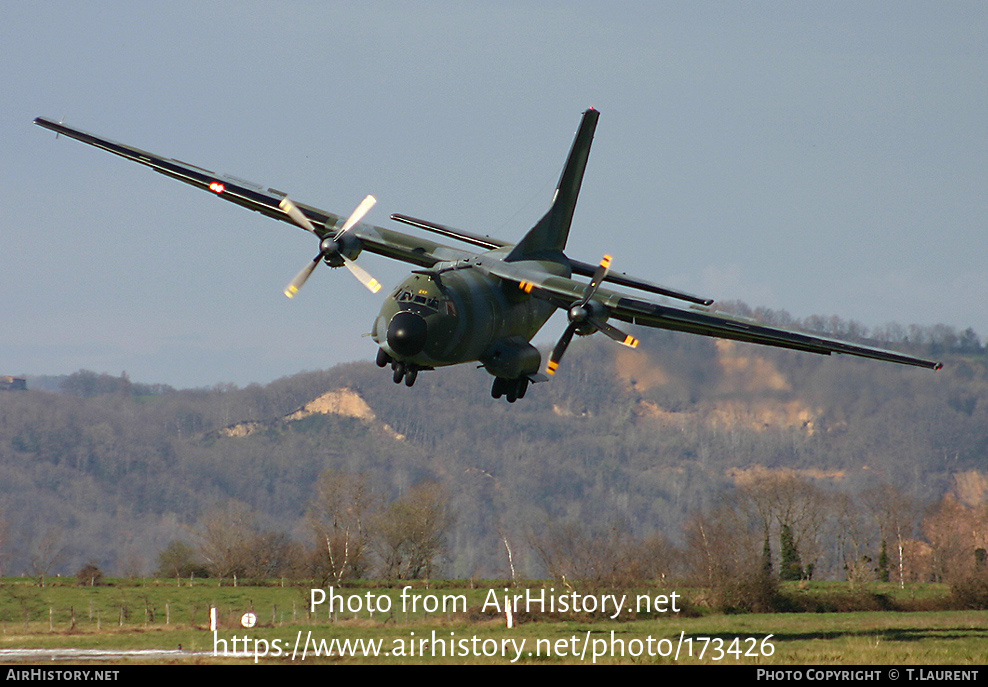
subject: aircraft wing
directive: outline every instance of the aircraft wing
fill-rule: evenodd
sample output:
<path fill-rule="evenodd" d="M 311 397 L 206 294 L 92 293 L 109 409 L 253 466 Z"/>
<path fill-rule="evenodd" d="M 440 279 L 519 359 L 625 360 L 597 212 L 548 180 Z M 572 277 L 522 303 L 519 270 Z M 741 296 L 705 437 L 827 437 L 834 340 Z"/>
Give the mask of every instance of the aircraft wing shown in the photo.
<path fill-rule="evenodd" d="M 220 174 L 182 161 L 157 155 L 137 148 L 106 139 L 46 118 L 39 117 L 34 120 L 35 124 L 146 166 L 160 173 L 214 194 L 221 198 L 281 221 L 297 225 L 278 205 L 287 194 L 234 176 Z M 440 261 L 455 261 L 475 254 L 380 227 L 359 223 L 351 232 L 359 240 L 364 250 L 422 267 L 430 267 Z M 302 203 L 294 202 L 313 225 L 319 238 L 333 234 L 346 218 Z"/>
<path fill-rule="evenodd" d="M 638 325 L 829 355 L 835 353 L 875 359 L 938 370 L 943 363 L 913 357 L 892 351 L 761 325 L 754 322 L 698 309 L 687 309 L 654 303 L 599 287 L 592 298 L 606 307 L 609 317 Z M 530 268 L 520 263 L 485 263 L 480 267 L 503 279 L 518 283 L 520 289 L 567 309 L 583 297 L 587 285 L 577 281 Z"/>

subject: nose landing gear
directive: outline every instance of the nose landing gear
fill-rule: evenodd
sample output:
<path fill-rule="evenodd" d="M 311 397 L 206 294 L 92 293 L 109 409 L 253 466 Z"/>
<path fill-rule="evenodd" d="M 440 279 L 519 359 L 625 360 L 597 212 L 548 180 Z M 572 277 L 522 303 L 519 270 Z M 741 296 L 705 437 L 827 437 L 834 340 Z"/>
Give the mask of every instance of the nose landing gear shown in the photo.
<path fill-rule="evenodd" d="M 382 349 L 378 349 L 376 360 L 377 366 L 383 368 L 390 365 L 393 371 L 393 380 L 395 384 L 399 384 L 404 380 L 406 387 L 412 387 L 416 380 L 420 368 L 416 365 L 395 360 Z"/>
<path fill-rule="evenodd" d="M 419 368 L 413 364 L 399 361 L 392 362 L 393 376 L 393 380 L 395 384 L 400 384 L 403 378 L 407 387 L 412 387 L 416 381 Z"/>

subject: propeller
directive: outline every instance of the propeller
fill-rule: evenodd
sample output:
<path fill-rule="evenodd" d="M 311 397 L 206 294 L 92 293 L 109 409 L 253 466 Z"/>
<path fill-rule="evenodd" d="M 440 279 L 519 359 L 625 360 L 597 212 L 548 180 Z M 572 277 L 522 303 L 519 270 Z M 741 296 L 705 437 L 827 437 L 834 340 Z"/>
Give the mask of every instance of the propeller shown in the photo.
<path fill-rule="evenodd" d="M 288 298 L 293 298 L 305 283 L 321 261 L 335 255 L 339 257 L 348 269 L 361 283 L 373 293 L 377 293 L 381 288 L 381 284 L 365 270 L 343 254 L 341 240 L 345 234 L 363 218 L 376 202 L 374 196 L 368 195 L 358 206 L 335 235 L 331 238 L 323 238 L 320 244 L 320 251 L 295 277 L 286 288 L 284 292 Z M 318 236 L 314 226 L 306 216 L 286 195 L 278 205 L 297 225 Z"/>
<path fill-rule="evenodd" d="M 611 260 L 611 255 L 605 255 L 598 266 L 585 290 L 582 298 L 571 305 L 567 313 L 569 324 L 549 356 L 546 372 L 551 375 L 555 374 L 563 355 L 575 333 L 588 334 L 599 331 L 615 341 L 631 348 L 637 348 L 639 340 L 606 322 L 607 313 L 600 304 L 592 299 L 608 272 Z"/>

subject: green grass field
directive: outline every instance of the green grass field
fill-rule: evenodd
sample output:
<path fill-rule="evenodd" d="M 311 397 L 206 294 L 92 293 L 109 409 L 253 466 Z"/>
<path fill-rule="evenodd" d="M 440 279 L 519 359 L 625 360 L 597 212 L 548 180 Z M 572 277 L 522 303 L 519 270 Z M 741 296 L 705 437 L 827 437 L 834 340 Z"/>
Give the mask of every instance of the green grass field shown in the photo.
<path fill-rule="evenodd" d="M 221 586 L 206 579 L 193 586 L 158 580 L 115 580 L 103 587 L 79 587 L 64 579 L 42 588 L 25 579 L 5 578 L 0 586 L 0 651 L 18 649 L 183 650 L 150 658 L 110 657 L 109 662 L 208 663 L 252 663 L 290 663 L 362 663 L 576 663 L 735 664 L 982 665 L 988 657 L 988 611 L 954 610 L 901 610 L 942 607 L 949 593 L 942 585 L 915 585 L 902 590 L 886 584 L 853 589 L 840 582 L 783 587 L 783 592 L 820 612 L 716 614 L 695 603 L 701 594 L 695 590 L 677 590 L 682 614 L 635 608 L 638 593 L 669 595 L 675 588 L 615 592 L 627 597 L 619 613 L 614 599 L 593 610 L 560 609 L 562 596 L 572 605 L 573 592 L 547 582 L 528 583 L 534 599 L 556 597 L 557 608 L 521 608 L 512 629 L 506 627 L 503 583 L 493 582 L 464 586 L 462 580 L 406 589 L 371 585 L 334 590 L 344 611 L 330 612 L 327 601 L 309 613 L 309 586 Z M 13 655 L 0 653 L 0 663 L 51 661 L 52 654 Z M 613 590 L 577 590 L 585 606 Z M 215 635 L 209 630 L 209 607 L 218 608 L 219 627 Z M 248 630 L 240 625 L 245 612 L 254 612 L 257 624 Z M 826 610 L 828 608 L 896 608 L 900 610 Z M 76 662 L 89 659 L 54 656 L 55 661 Z M 523 587 L 508 589 L 509 594 L 525 593 Z"/>

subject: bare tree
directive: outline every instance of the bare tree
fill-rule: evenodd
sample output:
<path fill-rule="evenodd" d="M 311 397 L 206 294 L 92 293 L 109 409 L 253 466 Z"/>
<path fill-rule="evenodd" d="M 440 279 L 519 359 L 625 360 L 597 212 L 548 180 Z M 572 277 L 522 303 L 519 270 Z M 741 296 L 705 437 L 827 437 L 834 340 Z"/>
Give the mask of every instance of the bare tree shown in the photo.
<path fill-rule="evenodd" d="M 30 567 L 33 575 L 37 578 L 39 586 L 45 587 L 45 579 L 51 571 L 63 558 L 65 547 L 60 530 L 55 527 L 50 527 L 42 533 L 38 535 L 32 545 L 30 551 Z"/>
<path fill-rule="evenodd" d="M 780 547 L 783 543 L 787 549 L 794 547 L 800 561 L 800 576 L 811 577 L 817 562 L 822 555 L 821 536 L 829 511 L 829 499 L 826 493 L 812 483 L 789 472 L 772 473 L 753 477 L 739 488 L 742 503 L 759 524 L 764 538 L 763 544 L 769 540 L 769 533 L 773 523 L 779 525 Z"/>
<path fill-rule="evenodd" d="M 253 510 L 245 503 L 235 500 L 230 500 L 221 507 L 213 508 L 204 515 L 195 531 L 200 540 L 199 553 L 212 575 L 221 579 L 234 576 L 242 578 L 248 575 L 253 566 L 254 547 L 258 534 Z"/>
<path fill-rule="evenodd" d="M 751 522 L 745 513 L 728 505 L 722 505 L 712 511 L 693 514 L 684 526 L 685 542 L 684 556 L 691 578 L 704 585 L 716 587 L 729 581 L 762 569 L 758 558 L 759 540 L 757 530 L 751 527 Z"/>
<path fill-rule="evenodd" d="M 602 557 L 600 549 L 604 543 L 600 538 L 586 531 L 582 523 L 547 523 L 529 534 L 529 544 L 541 560 L 549 576 L 558 580 L 568 579 L 589 580 L 596 580 L 599 572 L 598 565 Z"/>
<path fill-rule="evenodd" d="M 446 548 L 446 535 L 453 522 L 448 496 L 441 484 L 425 483 L 414 487 L 404 496 L 392 502 L 375 517 L 375 547 L 380 557 L 382 575 L 389 579 L 415 579 L 431 576 Z"/>
<path fill-rule="evenodd" d="M 723 504 L 712 511 L 693 514 L 684 526 L 685 543 L 683 552 L 689 575 L 695 584 L 710 589 L 711 596 L 710 604 L 725 609 L 770 610 L 776 589 L 774 579 L 764 568 L 760 555 L 761 544 L 760 529 L 744 510 L 730 504 Z"/>
<path fill-rule="evenodd" d="M 158 567 L 155 573 L 158 577 L 174 578 L 178 579 L 195 575 L 205 576 L 208 572 L 203 564 L 199 561 L 195 549 L 184 541 L 173 540 L 157 555 Z"/>
<path fill-rule="evenodd" d="M 762 569 L 767 573 L 772 572 L 771 535 L 773 525 L 776 520 L 774 486 L 774 479 L 763 476 L 751 479 L 740 486 L 738 492 L 741 505 L 752 519 L 758 524 L 763 538 L 762 557 Z"/>
<path fill-rule="evenodd" d="M 820 536 L 828 514 L 828 497 L 820 488 L 808 481 L 790 475 L 779 481 L 776 486 L 776 516 L 781 527 L 786 527 L 791 532 L 794 545 L 805 567 L 804 572 L 805 577 L 810 578 L 822 553 Z"/>
<path fill-rule="evenodd" d="M 860 506 L 850 496 L 844 493 L 834 495 L 833 504 L 833 535 L 836 541 L 838 565 L 845 571 L 846 579 L 851 582 L 863 582 L 873 579 L 873 567 L 871 563 L 868 532 L 863 522 Z"/>
<path fill-rule="evenodd" d="M 882 546 L 886 547 L 894 541 L 894 565 L 900 588 L 904 586 L 905 574 L 905 542 L 912 537 L 919 509 L 916 502 L 897 488 L 884 483 L 866 490 L 862 494 L 862 499 L 878 526 Z"/>
<path fill-rule="evenodd" d="M 618 521 L 605 530 L 595 529 L 581 522 L 549 523 L 528 535 L 529 544 L 539 557 L 551 577 L 562 580 L 574 580 L 614 586 L 632 584 L 660 579 L 670 572 L 670 565 L 673 558 L 671 546 L 659 533 L 642 538 L 634 537 L 626 523 Z"/>
<path fill-rule="evenodd" d="M 315 538 L 318 552 L 317 569 L 321 576 L 338 584 L 342 579 L 362 577 L 367 570 L 370 541 L 369 527 L 374 512 L 380 508 L 379 501 L 369 486 L 365 476 L 343 474 L 330 470 L 321 474 L 307 512 L 307 520 Z"/>
<path fill-rule="evenodd" d="M 948 493 L 923 522 L 922 527 L 931 547 L 933 555 L 933 573 L 936 579 L 954 583 L 976 575 L 988 574 L 984 552 L 988 550 L 988 505 L 969 506 L 958 501 L 953 494 Z"/>

